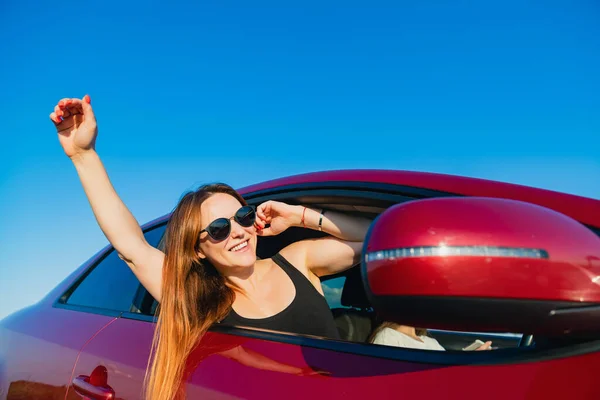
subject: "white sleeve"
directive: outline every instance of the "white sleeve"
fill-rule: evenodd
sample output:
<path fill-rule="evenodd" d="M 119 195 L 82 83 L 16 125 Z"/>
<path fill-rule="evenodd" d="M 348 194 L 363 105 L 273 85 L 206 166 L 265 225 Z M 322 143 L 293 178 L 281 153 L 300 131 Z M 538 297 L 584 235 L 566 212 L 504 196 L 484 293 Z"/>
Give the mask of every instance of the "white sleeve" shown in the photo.
<path fill-rule="evenodd" d="M 377 333 L 373 341 L 374 344 L 377 344 L 390 346 L 401 347 L 400 343 L 394 335 L 390 335 L 387 329 L 384 329 Z"/>
<path fill-rule="evenodd" d="M 423 337 L 423 339 L 426 343 L 429 350 L 445 351 L 445 349 L 436 339 L 429 337 Z"/>
<path fill-rule="evenodd" d="M 373 343 L 396 347 L 409 348 L 413 348 L 417 349 L 421 347 L 414 341 L 402 334 L 391 329 L 384 329 L 376 335 Z"/>

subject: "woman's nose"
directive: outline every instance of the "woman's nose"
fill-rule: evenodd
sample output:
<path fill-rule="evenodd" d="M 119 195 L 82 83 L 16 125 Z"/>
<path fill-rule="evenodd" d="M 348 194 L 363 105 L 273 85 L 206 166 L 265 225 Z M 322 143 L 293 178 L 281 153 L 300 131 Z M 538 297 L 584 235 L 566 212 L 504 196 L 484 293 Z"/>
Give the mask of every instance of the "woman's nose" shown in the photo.
<path fill-rule="evenodd" d="M 243 227 L 238 223 L 235 220 L 231 222 L 231 236 L 234 237 L 239 237 L 244 236 L 245 231 Z"/>

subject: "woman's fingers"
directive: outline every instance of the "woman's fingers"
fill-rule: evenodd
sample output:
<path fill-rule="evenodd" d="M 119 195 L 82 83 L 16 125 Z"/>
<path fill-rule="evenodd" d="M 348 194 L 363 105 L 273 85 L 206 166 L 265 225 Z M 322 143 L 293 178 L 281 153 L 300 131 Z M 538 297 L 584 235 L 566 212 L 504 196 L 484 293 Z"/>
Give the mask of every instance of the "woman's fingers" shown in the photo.
<path fill-rule="evenodd" d="M 83 113 L 83 111 L 81 106 L 79 105 L 70 105 L 72 106 L 67 106 L 67 108 L 65 110 L 65 114 L 64 118 L 69 117 L 67 116 L 82 115 Z"/>
<path fill-rule="evenodd" d="M 54 109 L 54 114 L 59 118 L 63 116 L 63 111 L 57 104 Z"/>
<path fill-rule="evenodd" d="M 262 230 L 265 226 L 266 225 L 264 221 L 263 221 L 257 216 L 255 219 L 255 225 L 257 229 L 258 230 Z"/>
<path fill-rule="evenodd" d="M 265 223 L 270 223 L 270 222 L 272 219 L 270 215 L 263 213 L 257 212 L 257 219 L 258 219 Z"/>
<path fill-rule="evenodd" d="M 59 99 L 58 104 L 57 102 L 58 107 L 62 108 L 66 106 L 71 99 L 69 98 L 64 98 L 60 100 Z"/>
<path fill-rule="evenodd" d="M 483 345 L 476 349 L 476 350 L 480 351 L 485 350 L 491 350 L 491 346 L 492 342 L 490 341 L 488 341 L 483 344 Z"/>
<path fill-rule="evenodd" d="M 260 204 L 257 208 L 257 214 L 262 220 L 266 220 L 270 218 L 271 216 L 272 209 L 271 208 L 272 201 L 270 200 Z"/>
<path fill-rule="evenodd" d="M 272 236 L 276 235 L 272 232 L 272 228 L 271 227 L 267 227 L 257 231 L 257 234 L 260 236 Z"/>
<path fill-rule="evenodd" d="M 63 115 L 62 113 L 62 118 L 65 119 L 73 115 L 70 108 L 66 107 L 62 109 Z"/>
<path fill-rule="evenodd" d="M 86 94 L 82 99 L 74 98 L 63 98 L 59 100 L 50 116 L 51 121 L 56 124 L 60 124 L 61 130 L 69 129 L 74 125 L 79 125 L 84 121 L 88 121 L 92 123 L 96 122 L 95 116 L 92 109 L 90 96 Z M 82 115 L 84 118 L 70 118 L 78 115 Z"/>
<path fill-rule="evenodd" d="M 79 99 L 67 99 L 65 103 L 64 109 L 69 111 L 68 112 L 72 115 L 81 114 L 83 114 L 82 103 L 83 102 Z"/>
<path fill-rule="evenodd" d="M 95 122 L 95 117 L 91 104 L 91 100 L 90 96 L 86 94 L 83 98 L 83 100 L 81 103 L 81 108 L 86 120 L 87 121 L 91 121 Z"/>
<path fill-rule="evenodd" d="M 61 122 L 60 118 L 57 116 L 55 112 L 52 112 L 49 116 L 53 123 L 56 125 L 60 124 Z"/>
<path fill-rule="evenodd" d="M 82 101 L 78 99 L 62 98 L 55 107 L 54 110 L 55 115 L 60 118 L 67 118 L 73 115 L 83 114 Z"/>

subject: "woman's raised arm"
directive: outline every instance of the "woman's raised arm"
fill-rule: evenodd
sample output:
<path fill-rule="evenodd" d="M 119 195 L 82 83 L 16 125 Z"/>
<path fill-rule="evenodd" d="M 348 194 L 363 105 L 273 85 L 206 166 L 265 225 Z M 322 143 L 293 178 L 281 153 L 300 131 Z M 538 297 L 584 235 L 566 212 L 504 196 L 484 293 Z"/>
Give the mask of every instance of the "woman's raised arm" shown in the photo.
<path fill-rule="evenodd" d="M 104 166 L 95 150 L 95 144 L 97 133 L 97 125 L 89 96 L 85 95 L 83 99 L 61 99 L 50 116 L 57 129 L 60 143 L 68 157 L 72 160 L 96 219 L 102 231 L 112 245 L 130 267 L 143 286 L 160 302 L 162 268 L 165 254 L 148 244 L 137 221 L 117 194 L 110 181 Z"/>

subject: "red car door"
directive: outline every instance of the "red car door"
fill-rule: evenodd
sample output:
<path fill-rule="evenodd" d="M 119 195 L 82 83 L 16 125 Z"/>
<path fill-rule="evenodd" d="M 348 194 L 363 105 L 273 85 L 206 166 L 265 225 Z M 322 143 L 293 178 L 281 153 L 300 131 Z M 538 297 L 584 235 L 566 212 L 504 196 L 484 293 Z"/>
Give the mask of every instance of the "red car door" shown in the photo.
<path fill-rule="evenodd" d="M 440 352 L 394 348 L 382 346 L 305 337 L 245 329 L 222 328 L 207 334 L 189 360 L 194 369 L 186 385 L 188 399 L 275 399 L 338 398 L 361 399 L 369 398 L 388 399 L 406 398 L 491 399 L 534 399 L 563 398 L 596 399 L 598 394 L 593 384 L 595 372 L 600 368 L 600 352 L 573 354 L 563 350 L 552 355 L 517 349 L 486 352 Z M 142 399 L 143 382 L 154 326 L 151 321 L 121 318 L 105 328 L 84 348 L 76 366 L 74 375 L 84 377 L 100 367 L 107 376 L 96 389 L 89 390 L 85 393 L 92 399 L 108 399 L 111 393 L 118 399 Z"/>

